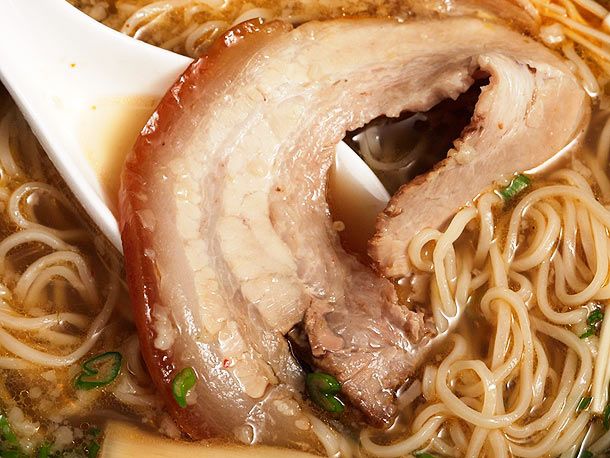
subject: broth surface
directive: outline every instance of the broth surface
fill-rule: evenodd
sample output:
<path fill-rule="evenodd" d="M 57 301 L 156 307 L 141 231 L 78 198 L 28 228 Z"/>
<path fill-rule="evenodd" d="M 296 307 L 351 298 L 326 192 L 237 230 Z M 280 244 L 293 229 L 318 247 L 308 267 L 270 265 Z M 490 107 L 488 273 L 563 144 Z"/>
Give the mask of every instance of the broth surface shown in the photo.
<path fill-rule="evenodd" d="M 603 243 L 610 245 L 610 228 L 604 219 L 610 200 L 608 153 L 610 149 L 610 111 L 607 97 L 600 88 L 584 146 L 567 152 L 556 164 L 531 176 L 533 184 L 506 205 L 492 190 L 482 190 L 477 200 L 460 211 L 477 208 L 477 215 L 462 230 L 441 262 L 449 271 L 442 279 L 433 257 L 435 242 L 423 245 L 419 257 L 434 270 L 420 271 L 407 283 L 397 285 L 404 305 L 413 309 L 435 309 L 441 315 L 447 312 L 433 285 L 446 280 L 446 289 L 457 304 L 459 277 L 468 270 L 471 287 L 462 306 L 465 311 L 458 323 L 438 324 L 440 333 L 448 334 L 400 392 L 401 413 L 390 431 L 364 429 L 347 435 L 342 446 L 366 456 L 471 456 L 486 422 L 466 409 L 492 411 L 490 406 L 482 407 L 497 388 L 496 410 L 488 418 L 516 410 L 528 372 L 524 370 L 529 334 L 534 397 L 518 420 L 487 435 L 480 456 L 585 456 L 588 449 L 603 457 L 610 444 L 603 422 L 604 412 L 594 412 L 599 375 L 594 361 L 604 350 L 607 302 L 607 277 L 587 299 L 571 301 L 592 283 L 602 259 Z M 120 448 L 123 433 L 116 420 L 145 426 L 149 431 L 178 439 L 182 436 L 157 397 L 140 357 L 119 256 L 95 230 L 43 154 L 18 111 L 5 94 L 0 94 L 0 455 L 16 451 L 32 456 L 44 449 L 67 456 L 92 456 L 104 438 L 104 425 L 115 441 L 105 456 L 118 456 L 130 448 Z M 288 2 L 194 1 L 170 2 L 69 0 L 97 20 L 147 42 L 193 56 L 202 55 L 211 42 L 235 22 L 257 16 L 285 18 L 296 24 L 317 18 L 358 15 L 407 16 L 395 2 Z M 157 101 L 144 97 L 101 100 L 84 115 L 82 135 L 85 153 L 112 197 L 117 195 L 119 171 L 124 157 Z M 73 382 L 82 373 L 84 361 L 109 351 L 120 351 L 124 360 L 117 380 L 100 390 L 78 390 Z M 572 55 L 567 31 L 557 49 L 569 59 L 591 94 L 597 85 L 607 83 L 608 61 L 581 44 Z M 560 195 L 536 200 L 516 228 L 511 225 L 517 206 L 538 191 L 560 185 L 594 197 L 602 205 L 594 211 L 580 199 Z M 551 3 L 550 11 L 566 7 L 570 18 L 601 31 L 601 19 L 571 1 Z M 357 215 L 337 216 L 354 231 L 347 248 L 361 253 L 371 230 L 359 231 Z M 483 262 L 475 262 L 484 213 L 491 215 L 493 236 Z M 443 385 L 436 378 L 450 358 L 457 359 L 446 384 L 458 400 L 450 407 L 436 390 Z M 512 262 L 500 262 L 508 236 L 519 241 Z M 116 113 L 112 132 L 96 130 L 96 117 Z M 558 19 L 542 13 L 541 39 L 547 39 Z M 487 292 L 500 288 L 512 297 L 484 302 Z M 379 149 L 377 159 L 391 163 L 396 157 Z M 518 310 L 520 297 L 529 323 L 524 324 Z M 495 191 L 507 185 L 510 177 L 499 177 Z M 534 263 L 527 269 L 513 268 L 515 262 Z M 323 424 L 339 440 L 332 421 Z M 158 449 L 178 450 L 162 441 Z M 536 246 L 544 246 L 546 255 L 534 253 Z M 590 323 L 596 309 L 603 319 Z M 397 155 L 407 154 L 412 145 L 408 144 Z M 592 72 L 593 79 L 584 73 L 583 65 Z M 546 287 L 536 289 L 543 276 Z M 550 236 L 557 220 L 558 234 Z M 421 437 L 415 448 L 408 442 Z M 595 234 L 608 240 L 598 244 Z M 557 284 L 565 284 L 566 291 L 557 290 Z M 549 307 L 540 308 L 545 296 Z M 555 275 L 563 269 L 564 281 Z"/>

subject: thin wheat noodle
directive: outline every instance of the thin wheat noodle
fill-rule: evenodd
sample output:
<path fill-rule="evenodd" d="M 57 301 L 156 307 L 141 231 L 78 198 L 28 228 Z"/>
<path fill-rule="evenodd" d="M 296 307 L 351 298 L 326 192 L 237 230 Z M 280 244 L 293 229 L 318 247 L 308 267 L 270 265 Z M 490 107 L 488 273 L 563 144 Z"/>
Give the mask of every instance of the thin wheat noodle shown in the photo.
<path fill-rule="evenodd" d="M 587 315 L 587 310 L 583 308 L 565 312 L 556 312 L 551 306 L 548 300 L 548 281 L 550 269 L 550 261 L 546 260 L 542 262 L 537 270 L 536 279 L 536 287 L 537 305 L 540 310 L 549 321 L 556 324 L 568 325 L 576 323 L 585 319 Z"/>
<path fill-rule="evenodd" d="M 427 401 L 432 401 L 436 399 L 435 384 L 435 380 L 437 372 L 437 368 L 432 365 L 426 365 L 423 372 L 422 381 L 422 393 Z"/>
<path fill-rule="evenodd" d="M 515 424 L 508 427 L 505 431 L 511 438 L 524 439 L 539 431 L 548 429 L 557 419 L 558 415 L 563 411 L 566 399 L 571 389 L 570 383 L 573 381 L 576 371 L 577 357 L 573 350 L 568 350 L 562 373 L 561 380 L 559 383 L 559 389 L 556 393 L 551 405 L 547 410 L 543 416 L 524 425 Z"/>
<path fill-rule="evenodd" d="M 408 253 L 411 264 L 420 271 L 432 273 L 434 269 L 434 265 L 432 260 L 424 260 L 422 256 L 424 252 L 424 247 L 431 242 L 437 242 L 441 235 L 439 231 L 435 229 L 426 229 L 418 232 L 412 239 L 408 246 Z"/>
<path fill-rule="evenodd" d="M 486 258 L 489 248 L 489 247 L 493 239 L 494 225 L 492 206 L 500 201 L 500 197 L 494 193 L 484 193 L 479 199 L 477 203 L 477 209 L 480 217 L 478 242 L 474 260 L 474 266 L 481 268 Z"/>
<path fill-rule="evenodd" d="M 73 250 L 75 249 L 55 235 L 40 229 L 26 229 L 12 234 L 3 239 L 0 243 L 0 274 L 2 274 L 6 268 L 5 263 L 8 252 L 20 245 L 33 242 L 38 242 L 46 245 L 50 248 L 56 250 Z"/>
<path fill-rule="evenodd" d="M 19 204 L 25 196 L 35 191 L 44 192 L 50 195 L 72 213 L 75 219 L 77 214 L 72 205 L 65 196 L 52 186 L 42 182 L 29 182 L 22 185 L 13 192 L 9 201 L 8 213 L 12 221 L 18 226 L 23 229 L 32 229 L 39 228 L 58 236 L 63 240 L 81 239 L 87 235 L 85 231 L 81 229 L 71 229 L 61 230 L 52 228 L 27 219 L 21 212 Z"/>
<path fill-rule="evenodd" d="M 562 303 L 567 305 L 574 306 L 585 303 L 595 296 L 595 295 L 602 287 L 606 281 L 608 273 L 608 247 L 606 231 L 604 227 L 596 220 L 592 220 L 593 232 L 594 241 L 595 241 L 597 263 L 595 275 L 591 281 L 585 288 L 578 292 L 572 294 L 567 292 L 565 285 L 565 279 L 563 263 L 560 253 L 556 253 L 553 262 L 555 269 L 555 294 Z"/>
<path fill-rule="evenodd" d="M 544 260 L 548 258 L 561 232 L 561 219 L 555 210 L 547 202 L 542 202 L 530 211 L 531 216 L 535 216 L 539 230 L 536 232 L 535 239 L 525 252 L 516 257 L 512 263 L 511 268 L 517 271 L 524 271 L 529 270 L 538 265 Z"/>
<path fill-rule="evenodd" d="M 340 449 L 339 440 L 336 433 L 327 425 L 322 420 L 311 414 L 307 414 L 308 419 L 312 426 L 318 438 L 324 447 L 328 457 L 338 456 Z"/>
<path fill-rule="evenodd" d="M 92 323 L 86 336 L 82 344 L 75 350 L 69 354 L 64 356 L 54 355 L 40 351 L 22 342 L 10 334 L 0 327 L 0 344 L 8 351 L 29 362 L 43 366 L 52 367 L 64 367 L 72 364 L 84 356 L 93 346 L 97 341 L 113 310 L 117 299 L 118 287 L 118 282 L 116 279 L 111 285 L 105 305 Z"/>
<path fill-rule="evenodd" d="M 433 417 L 419 429 L 417 433 L 402 441 L 391 445 L 379 445 L 373 442 L 370 437 L 371 432 L 368 430 L 363 430 L 360 435 L 360 440 L 362 444 L 368 452 L 382 458 L 388 458 L 392 457 L 403 456 L 411 452 L 420 448 L 433 437 L 444 420 L 444 417 Z"/>
<path fill-rule="evenodd" d="M 6 328 L 23 331 L 34 331 L 43 328 L 48 328 L 60 325 L 64 323 L 68 323 L 80 329 L 86 328 L 90 321 L 85 315 L 73 313 L 58 313 L 36 317 L 27 317 L 8 313 L 4 310 L 0 310 L 0 326 Z"/>
<path fill-rule="evenodd" d="M 242 22 L 257 18 L 261 18 L 265 20 L 269 20 L 273 18 L 273 13 L 270 9 L 264 8 L 253 8 L 246 11 L 236 18 L 231 25 L 232 27 Z"/>
<path fill-rule="evenodd" d="M 458 310 L 455 302 L 449 290 L 449 284 L 445 272 L 444 260 L 451 246 L 463 231 L 465 226 L 476 216 L 476 210 L 470 207 L 461 210 L 451 222 L 447 230 L 438 240 L 434 249 L 433 256 L 433 261 L 436 268 L 436 274 L 435 276 L 439 292 L 439 296 L 445 312 L 451 316 L 455 316 Z"/>
<path fill-rule="evenodd" d="M 576 207 L 572 200 L 565 200 L 563 206 L 562 218 L 563 220 L 561 252 L 563 258 L 566 262 L 565 268 L 566 279 L 571 289 L 576 290 L 583 290 L 586 286 L 586 282 L 579 278 L 576 265 L 577 261 L 577 234 L 578 226 L 576 218 Z"/>
<path fill-rule="evenodd" d="M 14 289 L 14 292 L 17 297 L 23 300 L 28 290 L 36 280 L 44 271 L 48 271 L 52 267 L 61 267 L 72 274 L 72 276 L 56 273 L 56 275 L 62 275 L 78 290 L 89 304 L 94 304 L 99 302 L 95 282 L 83 257 L 78 253 L 71 251 L 56 251 L 48 255 L 41 257 L 32 263 L 21 276 Z M 71 264 L 75 266 L 78 273 L 78 283 L 71 280 L 75 275 L 73 270 L 64 265 Z"/>

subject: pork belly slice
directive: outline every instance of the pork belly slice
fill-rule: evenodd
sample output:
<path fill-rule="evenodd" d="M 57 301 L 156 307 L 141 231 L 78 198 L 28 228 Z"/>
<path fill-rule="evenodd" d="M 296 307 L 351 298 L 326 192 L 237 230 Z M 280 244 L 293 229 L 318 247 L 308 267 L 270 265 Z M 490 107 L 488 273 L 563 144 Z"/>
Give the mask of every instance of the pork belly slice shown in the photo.
<path fill-rule="evenodd" d="M 257 22 L 249 22 L 234 28 L 204 57 L 193 63 L 168 92 L 142 132 L 124 166 L 119 197 L 119 217 L 129 289 L 144 360 L 169 412 L 181 429 L 193 439 L 223 437 L 247 443 L 265 443 L 321 451 L 319 444 L 311 429 L 301 395 L 304 383 L 302 370 L 292 356 L 281 330 L 266 322 L 258 307 L 259 302 L 249 298 L 254 294 L 269 294 L 268 313 L 294 318 L 292 289 L 281 289 L 282 271 L 290 272 L 291 262 L 267 228 L 257 230 L 264 236 L 266 230 L 270 235 L 265 248 L 266 256 L 257 260 L 257 237 L 239 226 L 249 220 L 224 208 L 241 208 L 255 216 L 259 210 L 255 203 L 237 202 L 245 196 L 230 189 L 231 183 L 255 187 L 255 176 L 239 176 L 231 159 L 230 141 L 242 135 L 236 125 L 247 120 L 236 108 L 250 106 L 254 100 L 232 98 L 230 86 L 249 59 L 260 59 L 259 54 L 276 36 L 288 33 L 289 27 L 279 23 L 263 26 Z M 197 375 L 196 385 L 189 391 L 186 408 L 179 407 L 172 391 L 172 382 L 180 371 L 192 367 Z M 259 172 L 256 163 L 248 161 L 252 171 Z M 244 274 L 250 281 L 242 281 Z"/>
<path fill-rule="evenodd" d="M 472 74 L 482 69 L 493 79 L 478 105 L 476 126 L 486 126 L 485 119 L 492 112 L 497 128 L 528 144 L 540 129 L 552 126 L 553 138 L 532 159 L 522 159 L 524 149 L 511 150 L 512 167 L 492 151 L 497 134 L 479 131 L 491 151 L 462 149 L 451 160 L 484 167 L 473 183 L 460 180 L 460 189 L 451 189 L 463 203 L 503 172 L 521 171 L 523 162 L 537 163 L 566 143 L 585 114 L 585 96 L 563 63 L 541 45 L 503 27 L 467 17 L 402 23 L 388 20 L 359 19 L 308 23 L 295 29 L 283 23 L 246 22 L 229 32 L 206 55 L 194 63 L 167 94 L 139 138 L 124 167 L 120 197 L 120 219 L 130 291 L 145 361 L 176 422 L 193 438 L 215 436 L 236 437 L 245 442 L 317 447 L 302 399 L 303 373 L 290 351 L 283 334 L 303 321 L 316 366 L 341 380 L 343 397 L 356 406 L 375 424 L 388 424 L 395 414 L 395 389 L 410 375 L 424 355 L 430 335 L 421 315 L 399 304 L 392 284 L 343 250 L 326 203 L 326 177 L 335 146 L 346 133 L 382 115 L 397 116 L 404 111 L 424 111 L 446 98 L 455 98 L 472 84 Z M 393 245 L 404 247 L 406 239 L 389 224 L 373 245 L 379 265 L 395 267 Z M 186 366 L 194 369 L 199 380 L 189 395 L 187 408 L 180 408 L 172 396 L 171 381 Z M 419 213 L 430 213 L 444 188 L 429 188 Z M 490 105 L 494 102 L 507 108 L 501 112 Z M 436 221 L 419 219 L 421 228 Z M 559 118 L 557 100 L 561 101 L 563 113 Z"/>
<path fill-rule="evenodd" d="M 456 140 L 446 159 L 435 166 L 434 170 L 405 185 L 394 194 L 384 212 L 378 216 L 376 235 L 369 241 L 369 253 L 383 275 L 392 278 L 404 277 L 412 273 L 407 258 L 407 247 L 413 236 L 424 227 L 441 228 L 456 211 L 496 181 L 521 171 L 526 171 L 542 164 L 572 142 L 580 138 L 587 124 L 590 109 L 587 97 L 582 88 L 562 62 L 549 52 L 534 44 L 515 53 L 514 44 L 507 41 L 493 50 L 477 57 L 478 66 L 490 75 L 490 84 L 483 88 L 470 125 L 466 127 L 460 139 Z"/>

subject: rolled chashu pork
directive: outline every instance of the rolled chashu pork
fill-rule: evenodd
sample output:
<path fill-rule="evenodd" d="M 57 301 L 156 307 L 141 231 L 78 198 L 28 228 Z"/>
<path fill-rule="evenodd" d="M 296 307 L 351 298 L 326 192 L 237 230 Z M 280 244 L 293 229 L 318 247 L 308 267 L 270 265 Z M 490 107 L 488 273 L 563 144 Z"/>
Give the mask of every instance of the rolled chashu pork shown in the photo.
<path fill-rule="evenodd" d="M 221 435 L 249 442 L 317 448 L 304 395 L 304 371 L 291 352 L 284 335 L 299 322 L 306 333 L 314 366 L 341 381 L 343 399 L 361 410 L 372 424 L 388 425 L 396 413 L 395 390 L 414 371 L 425 352 L 432 334 L 422 315 L 399 303 L 392 283 L 378 272 L 394 278 L 409 273 L 405 247 L 418 229 L 441 226 L 458 209 L 500 177 L 533 167 L 550 158 L 578 134 L 588 113 L 587 97 L 563 61 L 540 44 L 500 25 L 465 17 L 400 23 L 392 20 L 365 19 L 310 22 L 295 29 L 282 22 L 247 21 L 226 34 L 205 56 L 194 62 L 167 94 L 139 138 L 124 167 L 120 197 L 120 221 L 128 279 L 144 359 L 177 424 L 194 439 Z M 382 115 L 393 117 L 404 111 L 426 111 L 445 98 L 455 98 L 472 86 L 474 73 L 488 73 L 490 84 L 483 89 L 470 127 L 436 170 L 399 190 L 379 220 L 379 230 L 370 247 L 376 270 L 343 251 L 326 202 L 326 176 L 337 143 L 349 132 Z M 171 388 L 177 373 L 191 367 L 198 379 L 186 398 L 186 407 L 179 407 Z"/>

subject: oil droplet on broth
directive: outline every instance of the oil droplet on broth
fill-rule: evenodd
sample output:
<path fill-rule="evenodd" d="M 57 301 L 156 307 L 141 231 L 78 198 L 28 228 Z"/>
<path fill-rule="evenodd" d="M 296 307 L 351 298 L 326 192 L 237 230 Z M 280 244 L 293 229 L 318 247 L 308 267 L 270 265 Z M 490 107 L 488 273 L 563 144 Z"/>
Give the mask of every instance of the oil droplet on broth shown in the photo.
<path fill-rule="evenodd" d="M 117 214 L 118 193 L 122 166 L 125 158 L 130 151 L 138 135 L 152 114 L 158 102 L 158 98 L 153 96 L 129 96 L 125 97 L 108 97 L 90 102 L 84 111 L 80 123 L 80 142 L 83 147 L 85 156 L 98 178 L 104 194 L 104 199 L 113 213 Z"/>

